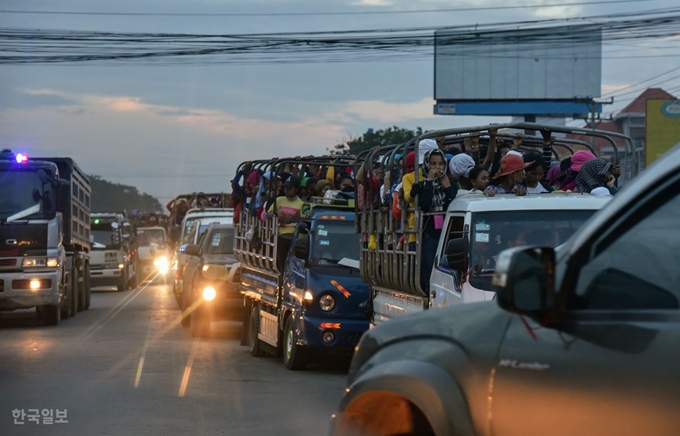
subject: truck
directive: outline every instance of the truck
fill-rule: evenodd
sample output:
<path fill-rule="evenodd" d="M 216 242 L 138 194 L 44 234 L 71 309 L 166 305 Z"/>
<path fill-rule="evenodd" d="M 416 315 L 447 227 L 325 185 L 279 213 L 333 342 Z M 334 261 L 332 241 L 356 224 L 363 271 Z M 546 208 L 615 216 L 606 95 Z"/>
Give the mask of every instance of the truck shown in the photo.
<path fill-rule="evenodd" d="M 91 298 L 89 274 L 90 230 L 90 208 L 91 190 L 88 177 L 80 169 L 73 159 L 66 157 L 30 158 L 22 153 L 14 153 L 10 150 L 3 150 L 0 154 L 0 311 L 10 311 L 35 307 L 37 315 L 42 319 L 45 325 L 58 325 L 62 319 L 69 318 L 90 307 Z"/>
<path fill-rule="evenodd" d="M 136 233 L 132 225 L 126 218 L 123 213 L 113 212 L 109 213 L 91 213 L 91 238 L 92 245 L 90 275 L 92 286 L 115 286 L 119 292 L 136 286 L 139 278 L 138 273 L 138 256 L 136 244 Z"/>
<path fill-rule="evenodd" d="M 527 243 L 543 243 L 554 247 L 563 243 L 585 223 L 592 215 L 609 201 L 610 197 L 594 197 L 590 195 L 559 192 L 547 194 L 485 196 L 481 193 L 459 193 L 445 212 L 425 213 L 416 208 L 405 205 L 400 219 L 369 202 L 362 208 L 357 207 L 358 229 L 364 241 L 377 241 L 373 244 L 363 244 L 361 251 L 361 273 L 364 281 L 371 284 L 370 303 L 366 306 L 371 318 L 372 326 L 393 318 L 430 309 L 493 299 L 495 295 L 491 284 L 496 256 L 507 245 L 509 238 Z M 509 123 L 500 125 L 433 131 L 398 146 L 390 146 L 365 154 L 368 161 L 386 159 L 394 172 L 397 165 L 393 156 L 414 151 L 418 157 L 418 145 L 423 139 L 444 138 L 462 142 L 468 135 L 486 131 L 491 127 L 501 129 L 539 130 L 547 128 L 554 132 L 568 132 L 568 128 L 527 123 Z M 435 218 L 441 220 L 441 231 L 428 281 L 429 289 L 425 289 L 421 280 L 424 221 Z M 562 147 L 572 152 L 576 145 L 592 150 L 588 143 L 561 138 L 552 148 Z M 411 235 L 415 242 L 415 250 L 406 243 L 400 245 L 395 242 L 401 237 Z M 587 131 L 591 135 L 611 139 L 613 132 Z M 534 138 L 529 135 L 525 138 L 530 147 Z M 413 227 L 409 229 L 409 216 L 413 216 Z"/>
<path fill-rule="evenodd" d="M 245 310 L 243 344 L 248 346 L 251 354 L 256 357 L 266 353 L 283 357 L 283 363 L 290 371 L 303 369 L 320 354 L 351 355 L 362 334 L 368 329 L 368 318 L 359 306 L 368 299 L 369 288 L 361 279 L 359 271 L 359 242 L 354 226 L 353 200 L 349 198 L 334 199 L 313 198 L 302 206 L 297 224 L 282 264 L 278 260 L 282 243 L 279 237 L 280 226 L 277 216 L 268 216 L 265 221 L 244 209 L 238 219 L 234 240 L 234 255 L 241 265 L 241 291 L 244 297 Z M 349 165 L 349 160 L 301 159 L 280 159 L 265 163 L 255 163 L 253 169 L 277 174 L 284 165 Z"/>

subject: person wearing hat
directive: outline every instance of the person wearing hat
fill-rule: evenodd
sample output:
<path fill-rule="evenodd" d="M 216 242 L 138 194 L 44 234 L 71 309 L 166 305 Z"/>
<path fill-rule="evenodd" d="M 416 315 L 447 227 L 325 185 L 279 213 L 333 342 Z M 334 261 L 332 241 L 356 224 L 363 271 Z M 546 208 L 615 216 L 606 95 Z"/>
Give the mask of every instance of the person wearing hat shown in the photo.
<path fill-rule="evenodd" d="M 571 164 L 569 170 L 568 170 L 561 189 L 566 191 L 567 190 L 571 190 L 573 191 L 576 187 L 576 179 L 583 165 L 589 161 L 597 158 L 592 152 L 585 150 L 577 150 L 571 157 Z"/>
<path fill-rule="evenodd" d="M 283 271 L 284 265 L 301 211 L 304 202 L 299 198 L 298 193 L 300 185 L 300 180 L 295 176 L 291 175 L 283 182 L 283 187 L 285 195 L 277 198 L 275 203 L 271 205 L 268 211 L 268 219 L 276 215 L 278 222 L 277 255 L 277 266 L 279 271 Z"/>
<path fill-rule="evenodd" d="M 500 166 L 500 171 L 492 178 L 497 181 L 497 184 L 487 187 L 487 191 L 492 191 L 496 194 L 504 194 L 513 193 L 517 195 L 526 195 L 526 187 L 522 184 L 525 178 L 525 169 L 533 164 L 533 162 L 524 162 L 523 158 L 514 154 L 507 154 L 501 159 Z"/>
<path fill-rule="evenodd" d="M 322 180 L 318 180 L 315 186 L 315 190 L 317 198 L 318 197 L 324 197 L 326 193 L 331 187 L 331 182 L 326 179 L 320 179 Z"/>

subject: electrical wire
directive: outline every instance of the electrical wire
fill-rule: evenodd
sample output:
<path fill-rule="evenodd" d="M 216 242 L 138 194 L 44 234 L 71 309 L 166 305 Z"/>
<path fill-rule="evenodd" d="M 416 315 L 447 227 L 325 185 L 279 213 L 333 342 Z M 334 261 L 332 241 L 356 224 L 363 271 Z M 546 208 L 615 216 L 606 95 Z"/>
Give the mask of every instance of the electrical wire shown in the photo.
<path fill-rule="evenodd" d="M 280 12 L 252 13 L 206 13 L 184 12 L 175 13 L 169 12 L 101 12 L 79 11 L 27 10 L 0 10 L 0 13 L 11 14 L 40 15 L 112 16 L 137 17 L 135 16 L 146 17 L 150 16 L 159 17 L 275 17 L 292 16 L 296 17 L 307 16 L 342 16 L 365 15 L 400 15 L 457 12 L 472 12 L 494 10 L 532 9 L 541 9 L 559 7 L 582 6 L 651 2 L 659 0 L 603 0 L 599 1 L 585 1 L 568 3 L 546 4 L 507 5 L 433 9 L 395 10 L 353 11 L 305 12 Z"/>

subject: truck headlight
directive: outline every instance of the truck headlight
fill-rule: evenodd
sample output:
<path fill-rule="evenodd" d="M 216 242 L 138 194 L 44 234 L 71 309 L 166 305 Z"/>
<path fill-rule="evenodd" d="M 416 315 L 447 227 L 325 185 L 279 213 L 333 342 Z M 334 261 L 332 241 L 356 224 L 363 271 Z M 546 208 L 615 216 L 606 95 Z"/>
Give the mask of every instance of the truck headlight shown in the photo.
<path fill-rule="evenodd" d="M 169 263 L 166 257 L 165 256 L 161 256 L 154 261 L 154 265 L 157 267 L 160 274 L 166 274 L 169 270 Z"/>
<path fill-rule="evenodd" d="M 203 298 L 207 301 L 211 301 L 215 299 L 216 295 L 216 290 L 211 286 L 206 286 L 203 291 L 202 294 Z"/>
<path fill-rule="evenodd" d="M 59 266 L 59 262 L 58 258 L 49 258 L 39 257 L 37 258 L 24 258 L 22 261 L 22 267 L 25 268 L 35 268 L 35 267 L 39 268 L 43 268 L 47 267 L 54 268 Z"/>
<path fill-rule="evenodd" d="M 333 296 L 329 294 L 323 294 L 319 299 L 319 304 L 321 309 L 326 312 L 330 311 L 334 308 L 336 304 L 335 300 Z"/>

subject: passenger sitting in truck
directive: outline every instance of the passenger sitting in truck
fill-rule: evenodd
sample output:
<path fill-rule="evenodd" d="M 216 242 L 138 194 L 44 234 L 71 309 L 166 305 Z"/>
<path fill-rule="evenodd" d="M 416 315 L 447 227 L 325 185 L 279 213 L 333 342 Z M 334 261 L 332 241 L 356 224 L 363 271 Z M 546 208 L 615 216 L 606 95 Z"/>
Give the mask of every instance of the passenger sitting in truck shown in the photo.
<path fill-rule="evenodd" d="M 561 189 L 566 191 L 571 190 L 573 191 L 576 187 L 576 179 L 583 165 L 587 162 L 597 158 L 594 154 L 586 150 L 577 150 L 571 157 L 571 167 L 567 170 Z"/>
<path fill-rule="evenodd" d="M 340 176 L 339 191 L 342 192 L 354 192 L 355 187 L 354 186 L 354 179 L 350 175 L 345 173 Z"/>
<path fill-rule="evenodd" d="M 424 157 L 423 168 L 426 177 L 422 184 L 414 184 L 411 190 L 411 194 L 418 193 L 418 206 L 421 211 L 427 213 L 435 212 L 440 214 L 426 216 L 424 220 L 421 253 L 421 287 L 427 294 L 429 290 L 429 282 L 444 221 L 444 214 L 450 203 L 456 197 L 457 187 L 451 184 L 447 174 L 447 165 L 444 153 L 440 149 L 429 150 Z"/>
<path fill-rule="evenodd" d="M 589 193 L 598 188 L 606 188 L 612 196 L 619 190 L 615 187 L 616 180 L 613 174 L 613 165 L 603 159 L 598 158 L 587 162 L 583 165 L 576 180 L 576 187 L 579 192 Z"/>
<path fill-rule="evenodd" d="M 524 154 L 523 159 L 525 163 L 530 163 L 530 165 L 526 167 L 525 171 L 526 175 L 525 184 L 527 194 L 549 193 L 555 190 L 544 178 L 545 173 L 544 166 L 545 162 L 542 155 L 535 152 Z"/>
<path fill-rule="evenodd" d="M 279 224 L 277 246 L 277 267 L 279 271 L 283 271 L 284 265 L 301 211 L 304 203 L 298 196 L 300 182 L 296 177 L 291 175 L 283 184 L 285 195 L 277 198 L 275 203 L 268 210 L 268 215 L 270 219 L 276 214 Z"/>
<path fill-rule="evenodd" d="M 475 166 L 475 161 L 470 155 L 463 153 L 453 156 L 448 166 L 452 182 L 457 185 L 457 188 L 462 189 L 466 189 L 468 190 L 472 188 L 469 177 L 470 177 L 470 172 Z"/>
<path fill-rule="evenodd" d="M 487 191 L 492 191 L 496 194 L 507 194 L 526 195 L 526 187 L 522 184 L 525 177 L 524 169 L 534 162 L 525 163 L 521 157 L 515 154 L 507 154 L 501 161 L 501 166 L 499 172 L 492 178 L 497 182 L 487 188 Z"/>

